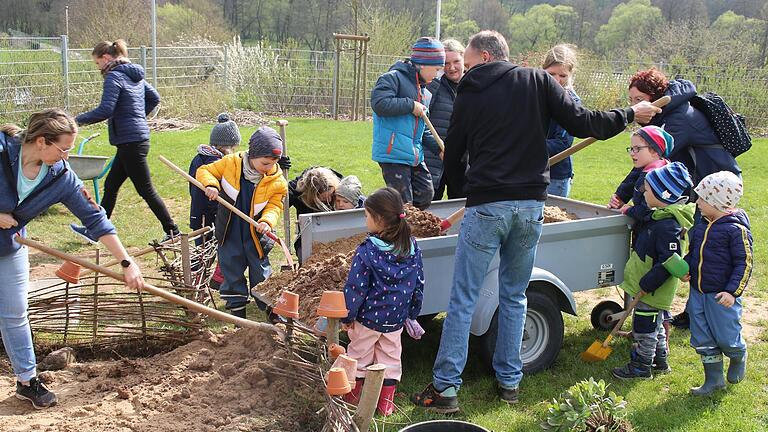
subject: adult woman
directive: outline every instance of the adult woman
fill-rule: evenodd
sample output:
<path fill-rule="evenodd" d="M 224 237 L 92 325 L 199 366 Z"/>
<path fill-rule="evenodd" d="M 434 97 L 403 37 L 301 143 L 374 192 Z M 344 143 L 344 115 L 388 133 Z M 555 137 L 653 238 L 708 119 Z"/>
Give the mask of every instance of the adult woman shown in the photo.
<path fill-rule="evenodd" d="M 17 378 L 16 397 L 28 400 L 38 409 L 55 405 L 57 397 L 36 378 L 36 362 L 27 313 L 27 298 L 29 265 L 27 248 L 14 241 L 16 235 L 26 236 L 25 226 L 34 218 L 56 203 L 62 203 L 82 221 L 92 235 L 99 239 L 122 264 L 127 286 L 137 289 L 144 285 L 140 270 L 127 253 L 115 233 L 115 229 L 102 210 L 89 196 L 83 185 L 65 161 L 73 147 L 77 129 L 74 120 L 63 111 L 54 109 L 35 113 L 30 117 L 27 130 L 23 131 L 13 125 L 3 126 L 0 136 L 0 244 L 0 331 L 5 349 Z"/>
<path fill-rule="evenodd" d="M 566 44 L 560 44 L 552 48 L 547 54 L 541 67 L 564 88 L 574 102 L 580 103 L 580 99 L 573 89 L 573 75 L 576 64 L 576 52 L 573 46 Z M 550 182 L 547 189 L 547 194 L 568 197 L 572 185 L 573 171 L 571 156 L 550 167 Z M 571 147 L 574 137 L 553 120 L 550 121 L 546 144 L 550 157 Z"/>
<path fill-rule="evenodd" d="M 464 46 L 458 41 L 454 39 L 447 39 L 442 42 L 445 52 L 445 59 L 444 74 L 440 79 L 436 79 L 427 85 L 427 89 L 431 94 L 429 106 L 429 118 L 441 138 L 445 140 L 450 122 L 458 84 L 464 74 Z M 425 162 L 431 175 L 435 192 L 433 200 L 441 200 L 446 187 L 446 183 L 443 177 L 443 164 L 438 146 L 431 134 L 425 134 L 423 141 Z M 463 191 L 448 190 L 448 198 L 454 198 L 465 197 Z M 463 161 L 466 166 L 466 154 Z"/>
<path fill-rule="evenodd" d="M 152 185 L 147 158 L 150 145 L 150 135 L 145 116 L 156 107 L 160 99 L 156 90 L 144 80 L 144 70 L 140 65 L 132 64 L 127 57 L 127 48 L 124 41 L 118 40 L 114 42 L 103 41 L 96 45 L 92 52 L 93 59 L 100 69 L 104 78 L 103 93 L 101 103 L 96 109 L 79 115 L 76 120 L 79 125 L 93 124 L 107 119 L 110 144 L 117 146 L 117 152 L 111 169 L 105 181 L 102 205 L 106 212 L 107 217 L 111 217 L 116 202 L 119 189 L 126 179 L 130 178 L 139 195 L 143 198 L 162 225 L 163 230 L 168 237 L 177 234 L 178 229 L 164 203 Z M 80 227 L 73 227 L 74 231 L 92 240 L 96 239 Z"/>
<path fill-rule="evenodd" d="M 289 206 L 295 207 L 297 220 L 300 215 L 306 213 L 325 212 L 334 210 L 335 192 L 343 176 L 334 170 L 324 167 L 310 167 L 302 172 L 299 176 L 289 182 L 288 188 L 289 192 Z M 298 258 L 301 262 L 302 257 L 301 252 L 301 234 L 299 229 L 297 240 L 293 243 Z"/>

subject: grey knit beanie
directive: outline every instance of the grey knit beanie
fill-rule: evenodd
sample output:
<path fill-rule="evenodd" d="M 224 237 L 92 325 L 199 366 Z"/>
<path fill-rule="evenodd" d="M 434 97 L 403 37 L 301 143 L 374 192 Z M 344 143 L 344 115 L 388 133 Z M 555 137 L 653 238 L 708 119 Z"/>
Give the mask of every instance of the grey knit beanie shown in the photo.
<path fill-rule="evenodd" d="M 262 126 L 252 134 L 249 141 L 248 158 L 270 157 L 279 158 L 282 156 L 283 143 L 279 134 L 273 129 L 267 126 Z"/>
<path fill-rule="evenodd" d="M 357 206 L 359 199 L 362 195 L 362 185 L 357 176 L 350 175 L 343 178 L 336 189 L 335 193 L 354 205 Z"/>
<path fill-rule="evenodd" d="M 213 127 L 210 135 L 209 144 L 215 147 L 238 146 L 241 141 L 241 135 L 235 122 L 231 120 L 228 113 L 220 113 L 217 119 L 218 123 Z"/>

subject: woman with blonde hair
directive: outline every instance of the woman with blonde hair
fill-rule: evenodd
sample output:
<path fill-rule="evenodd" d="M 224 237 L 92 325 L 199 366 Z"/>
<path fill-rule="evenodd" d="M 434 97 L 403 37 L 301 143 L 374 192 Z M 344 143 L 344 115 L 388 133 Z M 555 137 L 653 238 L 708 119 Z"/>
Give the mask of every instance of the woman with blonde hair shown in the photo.
<path fill-rule="evenodd" d="M 343 175 L 327 167 L 310 167 L 302 172 L 299 176 L 289 182 L 289 206 L 295 207 L 297 220 L 301 214 L 332 211 L 334 210 L 335 194 Z M 302 261 L 301 250 L 302 245 L 299 226 L 298 238 L 294 243 L 295 250 L 300 262 Z"/>
<path fill-rule="evenodd" d="M 78 131 L 74 119 L 60 109 L 49 109 L 30 115 L 27 129 L 23 131 L 14 124 L 1 127 L 0 140 L 0 239 L 0 331 L 4 347 L 16 376 L 16 398 L 30 401 L 37 410 L 57 404 L 57 398 L 36 376 L 36 360 L 27 313 L 28 303 L 29 260 L 27 248 L 16 241 L 16 236 L 26 237 L 26 224 L 55 204 L 61 203 L 78 217 L 92 235 L 107 247 L 114 257 L 121 262 L 127 286 L 132 289 L 141 289 L 144 280 L 138 266 L 126 252 L 104 210 L 91 199 L 82 182 L 66 162 Z"/>

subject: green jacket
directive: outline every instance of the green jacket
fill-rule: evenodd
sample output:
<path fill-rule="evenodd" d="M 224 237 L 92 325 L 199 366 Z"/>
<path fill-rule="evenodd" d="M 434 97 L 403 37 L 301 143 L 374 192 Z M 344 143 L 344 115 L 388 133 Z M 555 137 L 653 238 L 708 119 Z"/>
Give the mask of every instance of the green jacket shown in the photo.
<path fill-rule="evenodd" d="M 662 264 L 675 253 L 683 257 L 687 248 L 687 232 L 693 224 L 695 204 L 675 204 L 653 210 L 651 221 L 644 226 L 637 234 L 634 248 L 624 269 L 624 280 L 620 286 L 626 292 L 633 296 L 637 295 L 641 289 L 647 293 L 642 302 L 660 310 L 669 310 L 680 282 L 678 278 L 672 277 Z"/>

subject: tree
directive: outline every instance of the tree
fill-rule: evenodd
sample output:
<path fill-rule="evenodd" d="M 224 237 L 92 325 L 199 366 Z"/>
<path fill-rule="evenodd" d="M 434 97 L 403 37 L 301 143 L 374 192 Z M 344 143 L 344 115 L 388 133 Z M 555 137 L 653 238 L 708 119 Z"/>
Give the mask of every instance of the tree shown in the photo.
<path fill-rule="evenodd" d="M 151 5 L 149 0 L 123 0 L 119 1 L 107 0 L 72 0 L 70 4 L 70 37 L 73 46 L 93 46 L 100 41 L 105 40 L 125 39 L 130 46 L 150 45 L 150 37 Z"/>
<path fill-rule="evenodd" d="M 217 42 L 224 42 L 230 39 L 233 35 L 227 28 L 222 12 L 214 8 L 211 3 L 200 0 L 186 0 L 179 4 L 166 3 L 157 9 L 158 21 L 158 44 L 170 44 L 185 39 L 203 38 Z M 201 25 L 205 21 L 205 27 Z"/>
<path fill-rule="evenodd" d="M 578 25 L 578 16 L 572 7 L 560 5 L 554 7 L 546 4 L 540 4 L 530 8 L 525 14 L 514 14 L 509 21 L 509 43 L 511 52 L 524 52 L 537 50 L 551 46 L 563 41 L 572 41 Z"/>
<path fill-rule="evenodd" d="M 629 2 L 620 4 L 615 7 L 607 24 L 601 26 L 596 36 L 596 42 L 599 49 L 605 54 L 621 51 L 625 51 L 636 44 L 642 44 L 644 39 L 651 35 L 654 28 L 662 23 L 662 17 L 661 10 L 651 5 L 650 0 L 630 0 Z"/>

